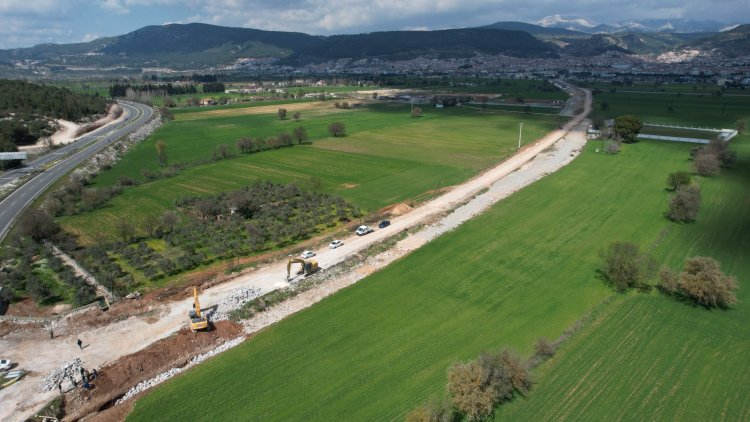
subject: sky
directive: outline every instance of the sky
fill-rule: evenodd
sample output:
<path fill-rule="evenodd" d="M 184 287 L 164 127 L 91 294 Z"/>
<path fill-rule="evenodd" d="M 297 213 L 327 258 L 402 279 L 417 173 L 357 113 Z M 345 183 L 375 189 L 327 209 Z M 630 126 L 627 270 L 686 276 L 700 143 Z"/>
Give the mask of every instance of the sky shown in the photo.
<path fill-rule="evenodd" d="M 695 0 L 632 0 L 615 2 L 611 0 L 100 0 L 96 1 L 74 0 L 0 0 L 0 48 L 28 47 L 42 43 L 67 43 L 89 41 L 99 37 L 121 35 L 148 25 L 199 22 L 228 26 L 273 30 L 302 32 L 319 35 L 362 33 L 389 30 L 426 30 L 480 26 L 500 21 L 536 22 L 547 16 L 558 14 L 567 17 L 581 17 L 597 23 L 609 23 L 631 19 L 659 18 L 710 19 L 729 24 L 737 23 L 738 16 L 750 21 L 750 0 Z"/>

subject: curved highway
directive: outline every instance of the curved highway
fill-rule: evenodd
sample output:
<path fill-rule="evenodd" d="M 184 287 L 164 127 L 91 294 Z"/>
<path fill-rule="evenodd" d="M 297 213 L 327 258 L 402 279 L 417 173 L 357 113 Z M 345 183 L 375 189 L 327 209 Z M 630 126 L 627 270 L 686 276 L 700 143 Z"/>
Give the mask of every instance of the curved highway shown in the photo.
<path fill-rule="evenodd" d="M 34 172 L 41 171 L 35 175 L 32 173 L 29 180 L 17 188 L 0 203 L 0 241 L 3 239 L 17 218 L 25 208 L 57 180 L 78 165 L 150 120 L 154 113 L 153 109 L 143 104 L 119 101 L 127 118 L 117 123 L 106 126 L 91 133 L 72 143 L 67 145 L 28 163 L 25 169 L 17 169 L 5 173 L 3 178 L 18 178 L 30 171 Z"/>

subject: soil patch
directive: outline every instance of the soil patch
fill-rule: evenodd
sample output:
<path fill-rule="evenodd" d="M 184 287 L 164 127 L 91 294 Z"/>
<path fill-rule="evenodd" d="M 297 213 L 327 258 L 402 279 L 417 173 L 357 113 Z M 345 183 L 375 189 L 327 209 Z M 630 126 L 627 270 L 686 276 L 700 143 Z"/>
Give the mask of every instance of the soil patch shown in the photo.
<path fill-rule="evenodd" d="M 192 356 L 206 352 L 226 341 L 242 335 L 242 325 L 229 321 L 219 321 L 214 324 L 212 331 L 193 333 L 186 326 L 174 335 L 156 342 L 139 352 L 121 358 L 109 365 L 98 370 L 98 377 L 92 381 L 93 390 L 79 388 L 65 394 L 65 407 L 67 415 L 64 420 L 76 421 L 85 416 L 109 409 L 115 401 L 132 387 L 169 369 L 186 365 Z M 112 417 L 121 421 L 127 413 L 117 412 L 108 413 L 107 421 Z"/>
<path fill-rule="evenodd" d="M 345 183 L 341 185 L 341 186 L 347 189 L 351 189 L 356 187 L 359 185 L 357 184 L 349 183 Z"/>
<path fill-rule="evenodd" d="M 405 214 L 413 210 L 413 207 L 412 207 L 406 203 L 397 203 L 399 204 L 394 204 L 381 209 L 377 212 L 380 214 L 388 214 L 392 216 L 397 216 Z"/>

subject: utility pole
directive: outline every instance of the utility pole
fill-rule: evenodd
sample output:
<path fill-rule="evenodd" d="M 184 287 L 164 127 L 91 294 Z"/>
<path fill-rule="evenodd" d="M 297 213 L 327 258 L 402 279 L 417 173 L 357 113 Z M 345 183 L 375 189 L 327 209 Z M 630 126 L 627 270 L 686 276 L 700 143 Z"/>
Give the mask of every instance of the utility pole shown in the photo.
<path fill-rule="evenodd" d="M 522 136 L 522 131 L 524 123 L 522 121 L 520 124 L 519 131 L 518 148 L 520 151 Z"/>

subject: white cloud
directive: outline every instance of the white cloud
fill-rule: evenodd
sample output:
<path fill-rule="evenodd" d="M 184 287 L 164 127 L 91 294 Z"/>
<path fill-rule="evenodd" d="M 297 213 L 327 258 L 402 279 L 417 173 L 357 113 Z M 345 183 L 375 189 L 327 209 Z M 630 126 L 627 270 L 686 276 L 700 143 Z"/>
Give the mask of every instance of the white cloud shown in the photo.
<path fill-rule="evenodd" d="M 87 33 L 81 38 L 80 42 L 88 42 L 102 37 L 101 35 L 94 33 Z"/>
<path fill-rule="evenodd" d="M 109 11 L 113 12 L 117 14 L 127 14 L 131 11 L 119 0 L 105 0 L 101 5 L 101 7 Z"/>

